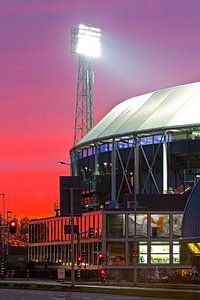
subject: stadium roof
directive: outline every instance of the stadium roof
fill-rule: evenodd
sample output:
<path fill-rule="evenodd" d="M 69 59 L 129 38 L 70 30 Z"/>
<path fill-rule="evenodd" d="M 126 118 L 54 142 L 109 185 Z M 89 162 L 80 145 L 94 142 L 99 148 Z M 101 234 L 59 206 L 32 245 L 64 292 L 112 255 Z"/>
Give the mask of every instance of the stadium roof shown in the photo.
<path fill-rule="evenodd" d="M 142 134 L 163 130 L 188 127 L 194 126 L 195 127 L 200 125 L 200 82 L 188 84 L 165 89 L 153 92 L 143 95 L 131 98 L 115 106 L 97 125 L 93 127 L 91 131 L 76 144 L 75 147 L 95 142 L 96 141 L 109 139 L 113 137 Z"/>

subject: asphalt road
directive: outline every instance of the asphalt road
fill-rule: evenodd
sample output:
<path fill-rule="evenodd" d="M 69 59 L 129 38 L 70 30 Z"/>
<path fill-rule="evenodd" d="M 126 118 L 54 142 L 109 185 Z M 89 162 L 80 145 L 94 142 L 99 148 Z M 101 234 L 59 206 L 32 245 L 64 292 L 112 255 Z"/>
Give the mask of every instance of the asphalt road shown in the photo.
<path fill-rule="evenodd" d="M 22 290 L 16 289 L 18 290 L 10 289 L 0 289 L 0 300 L 81 300 L 115 300 L 156 300 L 154 298 L 148 297 L 134 296 L 112 295 L 108 294 L 88 293 L 66 292 L 57 292 L 30 290 Z M 160 300 L 166 300 L 166 298 L 156 298 L 156 299 Z M 170 300 L 174 300 L 176 299 L 170 298 L 167 299 Z"/>

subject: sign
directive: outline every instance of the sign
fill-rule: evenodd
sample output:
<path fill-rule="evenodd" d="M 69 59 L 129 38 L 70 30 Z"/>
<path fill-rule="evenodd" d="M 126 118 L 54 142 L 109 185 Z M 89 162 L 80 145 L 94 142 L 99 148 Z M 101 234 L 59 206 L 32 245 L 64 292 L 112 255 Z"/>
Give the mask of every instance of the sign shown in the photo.
<path fill-rule="evenodd" d="M 58 278 L 58 280 L 65 280 L 65 269 L 63 268 L 58 268 L 57 272 Z"/>
<path fill-rule="evenodd" d="M 82 215 L 82 213 L 81 204 L 82 200 L 81 177 L 77 176 L 60 176 L 60 216 L 70 216 L 71 214 L 71 200 L 73 203 L 73 212 L 74 216 Z"/>

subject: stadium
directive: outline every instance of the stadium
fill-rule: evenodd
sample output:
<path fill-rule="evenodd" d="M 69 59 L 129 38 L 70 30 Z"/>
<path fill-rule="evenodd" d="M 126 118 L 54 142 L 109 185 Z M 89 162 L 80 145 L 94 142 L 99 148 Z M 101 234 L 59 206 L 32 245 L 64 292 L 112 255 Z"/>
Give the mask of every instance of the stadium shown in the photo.
<path fill-rule="evenodd" d="M 105 269 L 108 278 L 123 279 L 135 282 L 144 281 L 155 277 L 155 273 L 159 268 L 159 273 L 172 271 L 182 274 L 191 268 L 191 257 L 180 241 L 183 212 L 189 195 L 194 185 L 200 177 L 200 82 L 164 89 L 129 99 L 116 106 L 70 150 L 72 176 L 80 176 L 82 184 L 82 215 L 74 218 L 75 224 L 80 227 L 75 242 L 75 258 L 77 269 L 79 254 L 81 254 L 81 271 Z M 70 270 L 70 235 L 63 232 L 63 226 L 70 223 L 70 218 L 61 213 L 60 216 L 31 221 L 30 228 L 29 261 L 39 265 L 44 264 L 46 269 L 55 267 L 59 265 Z M 99 253 L 103 254 L 103 259 L 99 260 Z"/>

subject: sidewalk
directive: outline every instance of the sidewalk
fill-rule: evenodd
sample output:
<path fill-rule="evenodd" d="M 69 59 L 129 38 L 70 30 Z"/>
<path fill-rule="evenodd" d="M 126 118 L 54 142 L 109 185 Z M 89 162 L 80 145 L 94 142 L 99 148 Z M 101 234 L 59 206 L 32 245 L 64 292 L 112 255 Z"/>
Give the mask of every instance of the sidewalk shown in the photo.
<path fill-rule="evenodd" d="M 139 297 L 139 296 L 157 298 L 168 298 L 190 300 L 200 300 L 200 285 L 185 285 L 170 284 L 166 285 L 160 284 L 146 284 L 134 286 L 128 286 L 124 283 L 120 286 L 112 285 L 112 282 L 110 285 L 106 284 L 104 285 L 99 282 L 76 282 L 74 287 L 71 286 L 71 282 L 67 281 L 60 281 L 49 279 L 5 279 L 0 281 L 0 288 L 12 289 L 31 290 L 42 290 L 62 292 L 76 292 L 106 294 L 110 294 Z"/>
<path fill-rule="evenodd" d="M 98 281 L 96 282 L 92 282 L 76 281 L 75 284 L 77 286 L 105 288 L 122 289 L 151 289 L 172 290 L 170 289 L 176 290 L 174 289 L 185 291 L 191 290 L 198 291 L 200 292 L 200 285 L 196 284 L 180 284 L 160 283 L 139 283 L 135 286 L 130 282 L 126 282 L 122 281 L 116 284 L 114 281 L 110 281 L 109 284 L 106 281 L 105 285 Z M 5 283 L 24 283 L 35 284 L 33 283 L 51 285 L 61 286 L 65 285 L 68 286 L 72 285 L 70 281 L 60 280 L 44 279 L 32 278 L 28 279 L 14 278 L 10 279 L 8 278 L 3 279 L 5 280 L 0 280 L 0 284 L 4 282 Z"/>

